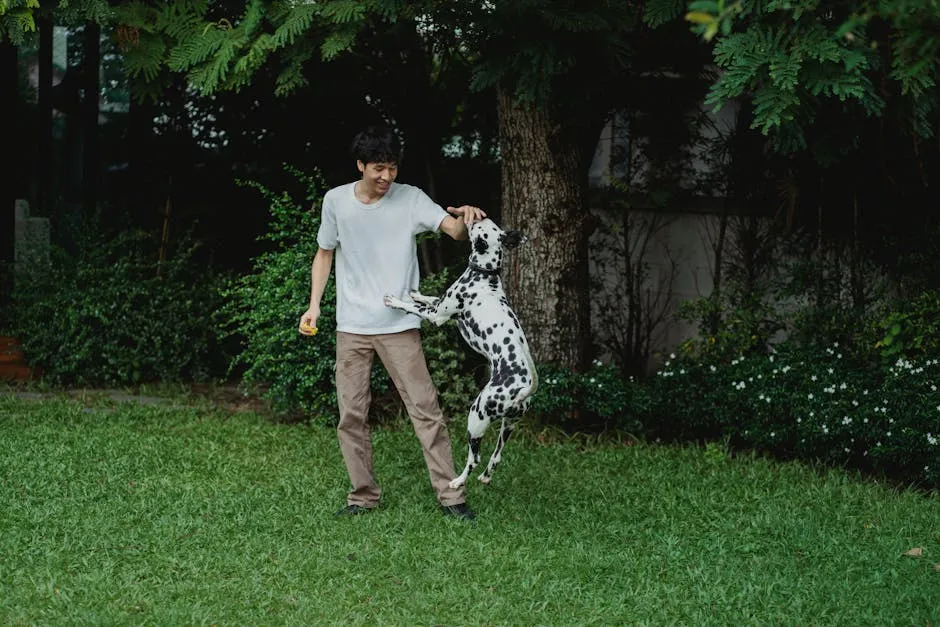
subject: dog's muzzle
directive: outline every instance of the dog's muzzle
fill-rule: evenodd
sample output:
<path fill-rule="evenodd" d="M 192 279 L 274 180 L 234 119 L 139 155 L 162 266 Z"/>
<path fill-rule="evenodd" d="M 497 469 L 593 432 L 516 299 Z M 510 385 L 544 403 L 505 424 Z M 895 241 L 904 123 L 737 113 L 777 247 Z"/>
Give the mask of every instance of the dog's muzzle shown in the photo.
<path fill-rule="evenodd" d="M 504 248 L 508 249 L 512 249 L 519 246 L 519 245 L 528 241 L 528 237 L 521 232 L 515 230 L 505 231 L 501 238 L 501 242 Z"/>

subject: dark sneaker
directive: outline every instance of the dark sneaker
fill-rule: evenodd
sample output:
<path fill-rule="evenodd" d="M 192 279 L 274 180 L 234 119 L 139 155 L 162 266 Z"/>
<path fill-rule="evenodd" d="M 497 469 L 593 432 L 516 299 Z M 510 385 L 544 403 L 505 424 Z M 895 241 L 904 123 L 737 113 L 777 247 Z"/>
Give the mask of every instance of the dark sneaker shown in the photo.
<path fill-rule="evenodd" d="M 335 517 L 346 517 L 370 513 L 377 507 L 368 507 L 352 504 L 353 505 L 348 505 L 335 513 Z"/>
<path fill-rule="evenodd" d="M 465 503 L 454 504 L 456 505 L 445 506 L 441 506 L 441 511 L 445 517 L 453 518 L 462 520 L 471 521 L 475 519 L 475 515 L 468 507 Z"/>

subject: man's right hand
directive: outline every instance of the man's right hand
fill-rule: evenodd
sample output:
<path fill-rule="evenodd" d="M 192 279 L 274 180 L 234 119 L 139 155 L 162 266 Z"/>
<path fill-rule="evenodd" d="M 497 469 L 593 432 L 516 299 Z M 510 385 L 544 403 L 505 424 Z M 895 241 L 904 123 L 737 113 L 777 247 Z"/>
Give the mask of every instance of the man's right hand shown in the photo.
<path fill-rule="evenodd" d="M 302 315 L 298 329 L 301 334 L 310 336 L 315 334 L 317 329 L 316 325 L 320 312 L 318 307 L 311 307 Z"/>

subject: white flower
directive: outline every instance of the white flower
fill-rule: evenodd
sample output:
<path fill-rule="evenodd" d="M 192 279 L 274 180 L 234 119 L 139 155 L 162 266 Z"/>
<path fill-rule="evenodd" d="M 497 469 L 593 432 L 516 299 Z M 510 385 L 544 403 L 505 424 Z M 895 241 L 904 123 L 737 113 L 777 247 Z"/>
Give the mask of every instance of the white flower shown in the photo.
<path fill-rule="evenodd" d="M 814 395 L 811 393 L 809 393 L 807 397 L 810 401 L 811 400 L 814 398 Z"/>
<path fill-rule="evenodd" d="M 817 381 L 817 376 L 815 375 L 813 375 L 810 377 L 813 382 Z"/>

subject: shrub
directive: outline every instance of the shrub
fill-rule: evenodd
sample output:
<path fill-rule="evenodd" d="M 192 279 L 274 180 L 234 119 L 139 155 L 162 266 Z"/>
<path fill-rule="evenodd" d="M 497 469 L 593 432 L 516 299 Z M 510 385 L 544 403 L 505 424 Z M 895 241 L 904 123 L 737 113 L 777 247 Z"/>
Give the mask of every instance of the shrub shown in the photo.
<path fill-rule="evenodd" d="M 311 261 L 317 249 L 316 237 L 320 222 L 319 200 L 325 187 L 318 175 L 309 176 L 287 167 L 306 189 L 306 202 L 313 203 L 309 210 L 287 192 L 276 193 L 256 182 L 242 181 L 238 183 L 257 189 L 268 203 L 270 218 L 267 232 L 259 238 L 270 243 L 271 249 L 253 259 L 250 273 L 232 279 L 223 291 L 226 302 L 218 313 L 218 322 L 228 335 L 239 340 L 241 348 L 231 363 L 231 370 L 242 368 L 242 383 L 269 401 L 278 414 L 303 414 L 326 423 L 335 423 L 337 402 L 333 375 L 335 359 L 335 287 L 331 278 L 323 294 L 317 335 L 304 337 L 297 330 L 299 321 L 309 302 Z"/>
<path fill-rule="evenodd" d="M 708 356 L 714 359 L 732 358 L 737 355 L 745 354 L 764 353 L 773 335 L 784 328 L 778 314 L 768 305 L 758 300 L 734 307 L 728 306 L 713 298 L 697 298 L 680 303 L 676 318 L 696 325 L 698 329 L 698 337 L 689 339 L 683 343 L 682 351 L 686 353 L 692 352 Z"/>
<path fill-rule="evenodd" d="M 650 429 L 678 439 L 727 436 L 737 445 L 807 459 L 843 464 L 910 480 L 937 485 L 940 454 L 937 435 L 940 430 L 940 399 L 936 387 L 938 360 L 900 361 L 886 371 L 876 359 L 863 359 L 843 351 L 837 343 L 822 349 L 788 343 L 781 345 L 769 356 L 740 357 L 728 362 L 708 363 L 688 356 L 672 357 L 651 381 L 652 409 L 647 419 Z"/>
<path fill-rule="evenodd" d="M 90 228 L 70 239 L 75 252 L 53 245 L 49 261 L 17 275 L 13 289 L 12 327 L 32 365 L 41 368 L 44 379 L 54 384 L 124 385 L 144 382 L 203 380 L 224 371 L 225 361 L 210 314 L 219 306 L 219 277 L 210 268 L 193 263 L 198 244 L 183 239 L 173 256 L 160 264 L 151 250 L 147 234 L 127 230 L 111 238 Z"/>
<path fill-rule="evenodd" d="M 883 317 L 879 325 L 884 336 L 875 344 L 889 364 L 901 358 L 940 354 L 940 290 L 930 290 L 922 293 L 909 302 L 903 303 Z"/>
<path fill-rule="evenodd" d="M 618 367 L 595 361 L 587 372 L 579 373 L 548 365 L 538 366 L 539 384 L 529 411 L 538 421 L 572 431 L 588 431 L 611 428 L 624 429 L 636 434 L 640 428 L 640 417 L 649 413 L 649 399 L 646 389 L 632 378 L 625 378 Z"/>

